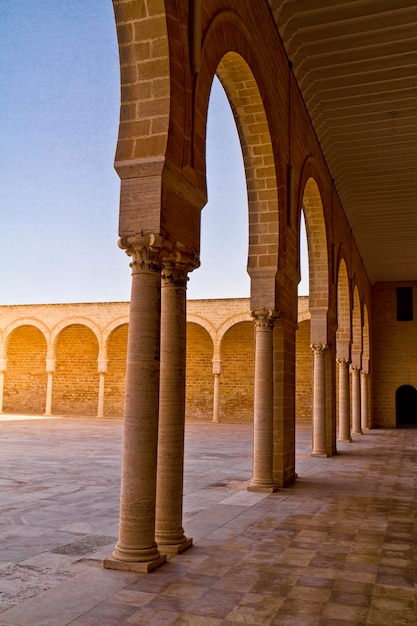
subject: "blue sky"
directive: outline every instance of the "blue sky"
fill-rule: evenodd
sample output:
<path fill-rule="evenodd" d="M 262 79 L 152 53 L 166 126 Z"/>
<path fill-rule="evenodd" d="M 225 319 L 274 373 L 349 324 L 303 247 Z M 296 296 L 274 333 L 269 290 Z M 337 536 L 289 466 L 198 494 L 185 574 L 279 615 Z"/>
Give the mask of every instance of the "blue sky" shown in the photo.
<path fill-rule="evenodd" d="M 1 83 L 0 132 L 0 165 L 2 173 L 0 180 L 0 304 L 14 304 L 129 300 L 130 280 L 129 258 L 117 247 L 118 231 L 119 180 L 113 168 L 119 113 L 119 74 L 117 44 L 111 0 L 0 0 Z M 245 297 L 249 295 L 249 280 L 246 273 L 247 239 L 247 209 L 244 173 L 239 143 L 231 112 L 220 86 L 215 83 L 210 105 L 207 146 L 209 202 L 202 216 L 201 267 L 190 275 L 188 298 Z"/>

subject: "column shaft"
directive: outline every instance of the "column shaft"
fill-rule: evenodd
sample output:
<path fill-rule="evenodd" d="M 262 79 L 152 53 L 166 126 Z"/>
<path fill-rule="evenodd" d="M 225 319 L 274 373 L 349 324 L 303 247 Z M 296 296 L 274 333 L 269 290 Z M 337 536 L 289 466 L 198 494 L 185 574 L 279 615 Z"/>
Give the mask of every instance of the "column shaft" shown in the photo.
<path fill-rule="evenodd" d="M 46 396 L 45 415 L 49 416 L 52 412 L 52 401 L 53 379 L 53 371 L 48 371 L 47 374 L 47 385 Z"/>
<path fill-rule="evenodd" d="M 159 554 L 155 538 L 156 479 L 159 394 L 159 374 L 160 302 L 161 278 L 159 269 L 143 259 L 146 255 L 141 248 L 132 247 L 127 250 L 133 258 L 132 265 L 132 284 L 128 338 L 122 467 L 119 538 L 113 553 L 113 558 L 104 560 L 104 567 L 142 571 L 150 571 L 165 561 L 166 557 Z"/>
<path fill-rule="evenodd" d="M 351 442 L 350 429 L 350 398 L 349 375 L 349 361 L 343 358 L 338 360 L 339 368 L 339 433 L 338 442 Z"/>
<path fill-rule="evenodd" d="M 313 353 L 313 443 L 312 456 L 327 457 L 326 442 L 326 391 L 325 368 L 325 353 L 327 346 L 323 344 L 315 344 L 311 346 Z"/>
<path fill-rule="evenodd" d="M 368 419 L 368 373 L 362 370 L 360 374 L 360 387 L 361 391 L 360 393 L 361 399 L 361 426 L 362 430 L 369 428 Z"/>
<path fill-rule="evenodd" d="M 192 540 L 185 537 L 182 525 L 183 503 L 184 439 L 185 413 L 186 336 L 186 287 L 187 273 L 178 271 L 172 273 L 169 269 L 165 269 L 162 285 L 161 300 L 161 356 L 158 455 L 156 512 L 156 540 L 160 549 L 170 553 L 180 553 L 192 545 Z"/>
<path fill-rule="evenodd" d="M 254 392 L 254 432 L 253 455 L 253 474 L 248 490 L 252 491 L 273 492 L 277 489 L 273 481 L 273 326 L 276 315 L 274 311 L 263 310 L 251 313 L 255 318 L 255 369 Z"/>
<path fill-rule="evenodd" d="M 220 422 L 219 411 L 219 403 L 220 381 L 220 374 L 216 372 L 214 374 L 214 378 L 213 401 L 213 419 L 212 421 L 217 423 Z"/>
<path fill-rule="evenodd" d="M 361 404 L 360 381 L 360 370 L 358 366 L 351 366 L 352 398 L 352 434 L 363 434 L 361 428 Z"/>
<path fill-rule="evenodd" d="M 3 407 L 4 389 L 4 383 L 5 371 L 0 370 L 0 413 L 4 412 L 3 411 Z"/>
<path fill-rule="evenodd" d="M 100 370 L 99 375 L 99 381 L 98 400 L 98 404 L 97 417 L 101 418 L 102 417 L 104 416 L 104 403 L 105 381 L 105 372 Z"/>

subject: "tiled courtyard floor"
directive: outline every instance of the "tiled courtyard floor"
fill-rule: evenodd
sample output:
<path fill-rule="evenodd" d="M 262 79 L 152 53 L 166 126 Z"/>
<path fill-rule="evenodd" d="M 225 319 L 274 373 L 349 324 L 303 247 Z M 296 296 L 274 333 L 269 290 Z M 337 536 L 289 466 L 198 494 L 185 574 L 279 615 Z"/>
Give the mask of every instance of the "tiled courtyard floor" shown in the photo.
<path fill-rule="evenodd" d="M 311 432 L 307 429 L 297 430 L 297 484 L 271 495 L 246 492 L 251 473 L 251 429 L 250 425 L 186 424 L 185 534 L 194 538 L 194 547 L 150 574 L 144 575 L 102 569 L 101 560 L 112 552 L 117 535 L 122 421 L 87 419 L 18 419 L 0 416 L 0 626 L 75 626 L 164 625 L 215 626 L 222 624 L 313 626 L 368 624 L 391 626 L 416 625 L 415 529 L 417 448 L 417 429 L 367 431 L 349 444 L 338 444 L 339 454 L 329 459 L 310 458 Z"/>

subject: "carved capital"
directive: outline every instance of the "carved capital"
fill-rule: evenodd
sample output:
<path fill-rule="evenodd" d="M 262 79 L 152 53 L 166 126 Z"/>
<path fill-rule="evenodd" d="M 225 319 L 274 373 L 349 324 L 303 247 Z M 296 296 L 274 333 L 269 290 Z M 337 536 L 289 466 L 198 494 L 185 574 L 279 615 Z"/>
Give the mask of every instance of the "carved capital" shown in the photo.
<path fill-rule="evenodd" d="M 311 344 L 310 347 L 314 354 L 320 356 L 324 356 L 325 353 L 328 348 L 329 347 L 325 344 L 321 343 L 316 343 L 318 344 Z"/>
<path fill-rule="evenodd" d="M 259 328 L 263 328 L 272 329 L 274 325 L 275 320 L 279 317 L 279 312 L 274 309 L 259 309 L 251 311 L 251 316 L 253 317 L 255 322 L 255 326 Z"/>
<path fill-rule="evenodd" d="M 184 285 L 188 279 L 188 273 L 199 267 L 200 264 L 198 254 L 194 251 L 188 249 L 179 242 L 174 242 L 172 249 L 168 251 L 168 254 L 162 254 L 162 277 L 163 283 L 171 283 L 180 285 Z"/>
<path fill-rule="evenodd" d="M 351 373 L 361 372 L 360 371 L 360 366 L 353 364 L 351 364 L 350 369 Z"/>
<path fill-rule="evenodd" d="M 187 272 L 191 271 L 200 265 L 197 252 L 189 250 L 179 242 L 173 241 L 158 233 L 142 233 L 133 236 L 123 237 L 119 240 L 119 247 L 125 250 L 127 255 L 131 257 L 130 267 L 132 268 L 132 274 L 145 270 L 163 271 L 165 278 L 171 277 L 171 280 L 176 277 L 180 280 L 185 280 Z"/>
<path fill-rule="evenodd" d="M 351 362 L 348 358 L 341 357 L 343 358 L 336 358 L 337 362 L 340 366 L 349 367 L 349 366 Z"/>

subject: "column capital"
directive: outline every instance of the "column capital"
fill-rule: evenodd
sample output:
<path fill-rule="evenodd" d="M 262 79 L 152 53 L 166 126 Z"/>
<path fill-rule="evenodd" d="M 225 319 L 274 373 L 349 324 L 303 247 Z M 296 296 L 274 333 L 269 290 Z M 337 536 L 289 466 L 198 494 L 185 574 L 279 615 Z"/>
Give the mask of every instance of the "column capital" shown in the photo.
<path fill-rule="evenodd" d="M 328 346 L 327 344 L 319 343 L 314 343 L 316 344 L 311 344 L 310 347 L 314 354 L 323 355 L 325 355 L 324 354 L 328 348 Z"/>
<path fill-rule="evenodd" d="M 350 367 L 350 371 L 353 372 L 351 373 L 356 372 L 354 373 L 362 371 L 361 370 L 360 366 L 356 364 L 351 364 Z"/>
<path fill-rule="evenodd" d="M 130 264 L 133 275 L 141 270 L 150 270 L 159 271 L 164 270 L 166 278 L 171 277 L 175 279 L 175 275 L 183 275 L 199 266 L 199 260 L 197 252 L 186 248 L 184 245 L 177 241 L 172 240 L 159 233 L 147 233 L 143 231 L 134 235 L 121 238 L 118 244 L 120 248 L 125 250 L 127 254 L 132 260 Z"/>
<path fill-rule="evenodd" d="M 46 360 L 46 372 L 49 373 L 53 373 L 55 372 L 56 360 L 54 357 L 47 357 Z"/>
<path fill-rule="evenodd" d="M 97 359 L 98 365 L 98 373 L 103 374 L 107 373 L 107 363 L 108 365 L 107 359 L 103 358 L 99 358 Z"/>
<path fill-rule="evenodd" d="M 254 319 L 256 327 L 272 329 L 274 325 L 275 320 L 279 317 L 279 311 L 272 309 L 257 309 L 251 311 L 251 315 Z"/>
<path fill-rule="evenodd" d="M 173 246 L 170 250 L 166 248 L 161 252 L 162 268 L 162 279 L 164 283 L 186 284 L 188 277 L 188 273 L 199 267 L 200 263 L 198 255 L 195 251 L 188 249 L 179 242 L 173 242 Z"/>
<path fill-rule="evenodd" d="M 213 359 L 212 362 L 212 373 L 220 375 L 221 373 L 221 369 L 222 361 L 217 359 Z"/>
<path fill-rule="evenodd" d="M 339 358 L 336 359 L 336 360 L 339 365 L 342 365 L 348 367 L 351 363 L 350 359 L 343 357 Z"/>

